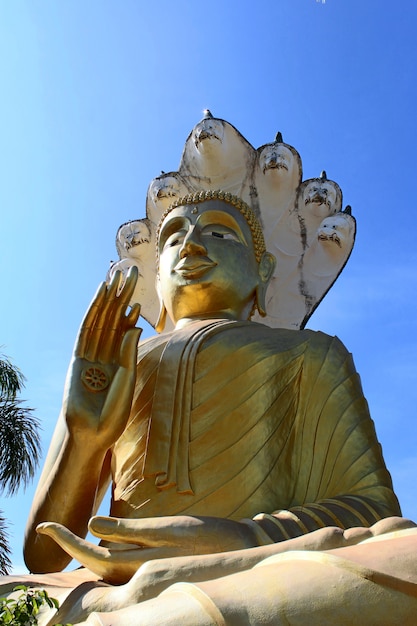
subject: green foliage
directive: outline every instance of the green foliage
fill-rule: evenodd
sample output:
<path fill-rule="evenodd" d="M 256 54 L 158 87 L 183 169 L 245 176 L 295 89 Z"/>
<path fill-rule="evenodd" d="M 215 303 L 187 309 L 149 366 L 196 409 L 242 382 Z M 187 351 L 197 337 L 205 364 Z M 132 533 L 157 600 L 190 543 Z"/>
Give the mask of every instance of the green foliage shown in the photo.
<path fill-rule="evenodd" d="M 33 478 L 39 459 L 41 447 L 39 433 L 39 422 L 32 414 L 32 409 L 23 406 L 20 400 L 0 397 L 0 491 L 6 491 L 7 495 L 14 495 L 20 486 L 26 487 L 29 481 Z"/>
<path fill-rule="evenodd" d="M 6 520 L 5 520 L 0 511 L 0 574 L 6 574 L 10 571 L 12 564 L 10 558 L 10 550 L 8 540 L 8 536 Z"/>
<path fill-rule="evenodd" d="M 14 365 L 12 363 L 8 357 L 4 355 L 0 355 L 0 389 L 1 395 L 12 399 L 15 398 L 17 393 L 20 392 L 24 385 L 25 378 L 18 368 Z"/>
<path fill-rule="evenodd" d="M 21 590 L 23 592 L 16 598 L 0 598 L 0 624 L 11 626 L 30 626 L 38 624 L 37 616 L 41 608 L 46 605 L 53 609 L 59 609 L 59 604 L 57 600 L 50 597 L 46 591 L 42 589 L 32 589 L 23 585 L 15 587 L 13 591 Z M 65 626 L 72 626 L 68 624 Z"/>
<path fill-rule="evenodd" d="M 14 495 L 20 486 L 26 487 L 30 479 L 32 479 L 39 461 L 41 449 L 39 431 L 39 422 L 32 414 L 33 409 L 25 407 L 17 396 L 24 387 L 25 378 L 18 368 L 4 355 L 0 354 L 0 495 L 3 491 L 8 495 Z M 5 520 L 0 513 L 0 574 L 7 574 L 10 569 L 10 553 Z"/>
<path fill-rule="evenodd" d="M 0 492 L 6 491 L 7 495 L 14 495 L 20 486 L 26 487 L 29 481 L 34 475 L 37 466 L 39 462 L 40 450 L 39 421 L 32 414 L 33 409 L 23 406 L 21 401 L 16 396 L 24 387 L 25 378 L 18 368 L 12 364 L 8 357 L 0 354 Z"/>

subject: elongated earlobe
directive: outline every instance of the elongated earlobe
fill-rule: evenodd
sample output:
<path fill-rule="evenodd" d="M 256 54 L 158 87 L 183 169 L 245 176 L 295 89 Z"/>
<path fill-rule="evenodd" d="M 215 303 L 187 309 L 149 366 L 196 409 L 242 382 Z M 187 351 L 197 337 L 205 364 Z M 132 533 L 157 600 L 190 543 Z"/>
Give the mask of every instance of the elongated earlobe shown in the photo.
<path fill-rule="evenodd" d="M 161 298 L 160 300 L 160 309 L 158 319 L 155 326 L 155 330 L 159 333 L 163 332 L 165 328 L 167 313 L 167 311 L 163 302 Z"/>
<path fill-rule="evenodd" d="M 266 297 L 267 285 L 261 283 L 256 287 L 255 298 L 255 303 L 259 313 L 262 317 L 266 317 Z"/>
<path fill-rule="evenodd" d="M 255 292 L 255 303 L 260 315 L 264 318 L 266 315 L 266 294 L 269 282 L 275 269 L 276 261 L 275 257 L 270 252 L 264 252 L 264 253 L 259 264 L 259 279 Z"/>

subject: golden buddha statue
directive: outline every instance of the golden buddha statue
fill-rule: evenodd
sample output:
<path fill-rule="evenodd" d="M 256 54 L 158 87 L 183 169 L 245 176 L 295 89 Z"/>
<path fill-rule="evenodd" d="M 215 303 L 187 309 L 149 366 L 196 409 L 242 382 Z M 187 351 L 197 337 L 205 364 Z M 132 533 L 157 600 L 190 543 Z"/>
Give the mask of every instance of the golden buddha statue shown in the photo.
<path fill-rule="evenodd" d="M 265 316 L 268 284 L 275 275 L 275 257 L 267 251 L 259 216 L 246 202 L 229 192 L 204 190 L 175 200 L 164 212 L 155 231 L 157 246 L 157 288 L 162 306 L 155 327 L 162 332 L 168 315 L 175 329 L 139 343 L 138 305 L 130 306 L 138 274 L 133 268 L 121 287 L 120 273 L 100 287 L 81 325 L 67 379 L 63 407 L 34 500 L 25 543 L 25 559 L 30 571 L 39 574 L 62 570 L 74 556 L 85 568 L 76 574 L 33 575 L 32 584 L 66 588 L 60 612 L 43 622 L 49 625 L 63 622 L 124 625 L 301 624 L 412 624 L 417 606 L 417 565 L 413 556 L 417 538 L 415 524 L 402 518 L 353 361 L 341 342 L 320 332 L 274 328 L 249 320 L 255 314 Z M 94 516 L 110 481 L 113 485 L 110 517 Z M 88 529 L 101 540 L 99 547 L 83 539 Z"/>
<path fill-rule="evenodd" d="M 43 626 L 65 622 L 125 626 L 133 624 L 171 626 L 290 624 L 298 626 L 414 624 L 417 605 L 416 525 L 402 518 L 352 358 L 338 339 L 302 327 L 344 265 L 353 246 L 355 223 L 349 212 L 341 213 L 341 189 L 325 176 L 302 183 L 301 157 L 281 137 L 255 151 L 231 125 L 210 115 L 197 125 L 188 139 L 179 171 L 156 178 L 148 190 L 145 246 L 157 241 L 157 268 L 135 268 L 134 258 L 150 258 L 148 249 L 120 259 L 120 269 L 133 268 L 123 279 L 115 263 L 109 283 L 101 285 L 82 323 L 67 377 L 63 406 L 27 524 L 25 559 L 31 574 L 18 582 L 51 588 L 64 602 L 56 615 L 44 615 Z M 138 299 L 148 297 L 147 317 L 160 334 L 139 344 Z M 342 217 L 349 227 L 345 238 L 325 234 L 318 227 L 330 216 Z M 110 517 L 95 516 L 109 483 L 112 487 Z M 76 572 L 53 574 L 67 566 L 74 557 L 85 567 Z M 154 316 L 154 275 L 161 308 L 158 319 Z M 280 232 L 273 256 L 264 242 Z M 88 529 L 101 540 L 99 547 L 84 539 Z M 16 579 L 2 582 L 4 590 L 16 584 Z M 221 182 L 228 192 L 209 190 Z M 278 192 L 280 207 L 273 205 Z"/>

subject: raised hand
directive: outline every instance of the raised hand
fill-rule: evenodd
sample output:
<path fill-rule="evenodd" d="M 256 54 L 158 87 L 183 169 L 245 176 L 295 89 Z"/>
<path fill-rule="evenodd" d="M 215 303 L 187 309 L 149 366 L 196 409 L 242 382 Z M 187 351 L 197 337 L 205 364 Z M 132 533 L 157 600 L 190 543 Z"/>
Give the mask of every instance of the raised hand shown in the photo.
<path fill-rule="evenodd" d="M 119 289 L 120 273 L 116 272 L 108 286 L 104 282 L 99 288 L 81 325 L 68 375 L 64 398 L 64 414 L 69 432 L 75 438 L 94 433 L 95 445 L 110 447 L 121 434 L 128 418 L 135 384 L 137 344 L 142 329 L 134 328 L 139 316 L 140 306 L 135 304 L 128 313 L 128 307 L 137 279 L 137 269 L 132 267 L 123 286 Z"/>
<path fill-rule="evenodd" d="M 139 314 L 139 307 L 135 306 L 128 312 L 129 302 L 137 280 L 137 271 L 135 267 L 129 274 L 123 286 L 119 289 L 120 273 L 116 273 L 109 285 L 101 285 L 81 325 L 67 379 L 62 410 L 33 502 L 27 526 L 25 545 L 25 558 L 28 568 L 35 572 L 60 570 L 68 564 L 70 557 L 47 537 L 42 537 L 35 532 L 36 526 L 42 521 L 49 520 L 68 527 L 77 535 L 86 536 L 88 521 L 97 509 L 110 478 L 110 448 L 122 433 L 129 417 L 136 375 L 137 345 L 141 330 L 135 327 Z"/>

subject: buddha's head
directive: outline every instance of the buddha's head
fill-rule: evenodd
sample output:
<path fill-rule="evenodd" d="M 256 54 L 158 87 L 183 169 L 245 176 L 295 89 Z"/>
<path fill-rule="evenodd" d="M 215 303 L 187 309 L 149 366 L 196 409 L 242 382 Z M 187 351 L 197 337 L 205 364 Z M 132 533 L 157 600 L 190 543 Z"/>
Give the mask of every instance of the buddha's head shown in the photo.
<path fill-rule="evenodd" d="M 261 227 L 257 218 L 248 205 L 238 198 L 227 193 L 209 191 L 189 195 L 176 201 L 164 214 L 159 225 L 157 235 L 157 249 L 159 265 L 157 287 L 161 302 L 161 313 L 156 330 L 164 329 L 166 311 L 176 325 L 191 319 L 223 318 L 241 320 L 248 320 L 256 307 L 265 316 L 265 292 L 275 266 L 275 258 L 266 251 Z"/>

